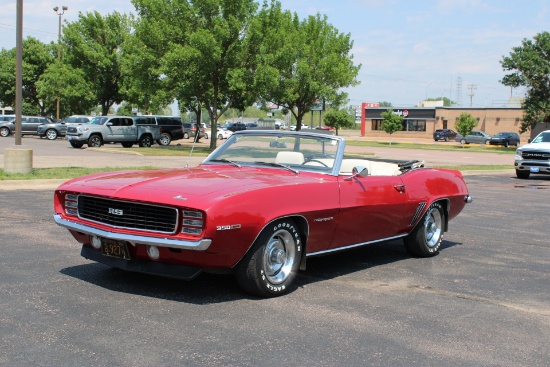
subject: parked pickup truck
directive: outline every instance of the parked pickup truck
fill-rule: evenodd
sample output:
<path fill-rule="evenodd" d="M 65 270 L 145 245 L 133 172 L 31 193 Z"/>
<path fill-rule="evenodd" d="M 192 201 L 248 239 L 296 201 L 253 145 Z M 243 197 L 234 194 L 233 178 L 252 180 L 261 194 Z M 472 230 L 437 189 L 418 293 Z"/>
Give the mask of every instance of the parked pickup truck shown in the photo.
<path fill-rule="evenodd" d="M 517 148 L 515 158 L 515 168 L 517 177 L 523 179 L 528 179 L 531 174 L 550 174 L 550 130 L 546 130 L 537 135 L 534 139 L 528 142 L 530 143 Z"/>
<path fill-rule="evenodd" d="M 73 148 L 81 148 L 85 143 L 90 147 L 99 147 L 105 143 L 121 143 L 123 147 L 129 148 L 137 143 L 141 147 L 149 147 L 157 140 L 161 137 L 159 126 L 145 125 L 136 125 L 133 117 L 123 116 L 96 116 L 88 124 L 78 125 L 72 125 L 67 127 L 66 137 Z"/>

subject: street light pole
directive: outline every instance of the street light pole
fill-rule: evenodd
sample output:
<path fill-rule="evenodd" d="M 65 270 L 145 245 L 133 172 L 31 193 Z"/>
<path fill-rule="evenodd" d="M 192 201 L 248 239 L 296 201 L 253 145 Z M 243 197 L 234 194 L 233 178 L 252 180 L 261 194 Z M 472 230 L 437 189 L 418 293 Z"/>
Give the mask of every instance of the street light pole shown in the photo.
<path fill-rule="evenodd" d="M 67 9 L 68 11 L 68 6 L 62 6 L 61 11 L 57 6 L 53 8 L 53 9 L 59 17 L 58 38 L 58 59 L 60 62 L 61 58 L 61 38 L 62 20 L 62 16 Z M 57 101 L 57 106 L 56 119 L 59 120 L 60 104 L 60 100 L 58 96 Z"/>

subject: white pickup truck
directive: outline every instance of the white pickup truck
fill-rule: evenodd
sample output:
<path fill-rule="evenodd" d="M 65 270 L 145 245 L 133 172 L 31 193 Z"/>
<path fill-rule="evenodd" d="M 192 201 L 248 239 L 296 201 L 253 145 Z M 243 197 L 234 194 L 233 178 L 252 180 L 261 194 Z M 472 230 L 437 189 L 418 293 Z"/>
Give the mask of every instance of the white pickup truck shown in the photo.
<path fill-rule="evenodd" d="M 137 143 L 141 147 L 149 147 L 156 141 L 160 139 L 161 134 L 159 126 L 149 125 L 136 125 L 134 118 L 126 116 L 96 116 L 89 123 L 80 125 L 72 125 L 67 127 L 66 137 L 73 148 L 81 148 L 85 143 L 90 147 L 99 147 L 105 143 L 121 143 L 123 147 L 131 147 Z"/>
<path fill-rule="evenodd" d="M 522 146 L 516 150 L 515 161 L 515 166 L 516 174 L 518 178 L 526 179 L 529 178 L 530 174 L 550 174 L 550 130 L 546 130 L 537 135 L 536 137 L 527 144 Z"/>

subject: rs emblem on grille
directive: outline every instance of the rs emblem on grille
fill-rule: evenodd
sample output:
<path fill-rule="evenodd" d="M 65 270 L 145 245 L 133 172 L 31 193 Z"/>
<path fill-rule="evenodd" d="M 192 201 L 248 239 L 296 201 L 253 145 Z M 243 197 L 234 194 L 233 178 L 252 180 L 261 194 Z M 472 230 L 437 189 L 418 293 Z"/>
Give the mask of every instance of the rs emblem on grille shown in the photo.
<path fill-rule="evenodd" d="M 122 209 L 109 208 L 108 211 L 109 214 L 113 214 L 118 216 L 122 216 L 124 213 Z"/>

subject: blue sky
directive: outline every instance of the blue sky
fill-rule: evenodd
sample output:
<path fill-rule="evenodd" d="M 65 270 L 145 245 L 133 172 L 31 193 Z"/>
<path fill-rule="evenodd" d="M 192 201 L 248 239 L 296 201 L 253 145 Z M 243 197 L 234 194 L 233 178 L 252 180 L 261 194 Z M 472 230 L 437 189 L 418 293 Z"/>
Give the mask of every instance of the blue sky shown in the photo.
<path fill-rule="evenodd" d="M 353 52 L 355 64 L 362 64 L 358 78 L 362 84 L 347 90 L 351 105 L 359 105 L 363 102 L 387 101 L 398 107 L 413 107 L 426 97 L 449 97 L 456 102 L 461 97 L 463 107 L 501 107 L 511 95 L 522 96 L 524 89 L 511 90 L 498 83 L 504 75 L 499 61 L 525 38 L 531 39 L 538 33 L 550 30 L 550 2 L 546 0 L 425 0 L 421 1 L 391 0 L 281 0 L 283 8 L 297 13 L 301 18 L 318 13 L 327 15 L 328 21 L 342 33 L 350 33 L 354 43 Z M 38 0 L 24 0 L 24 37 L 33 36 L 44 42 L 56 41 L 57 37 L 58 18 L 52 7 L 65 5 L 69 8 L 62 18 L 70 22 L 77 20 L 78 12 L 100 11 L 103 15 L 115 11 L 126 13 L 134 12 L 134 8 L 129 0 L 60 0 L 56 1 Z M 0 4 L 0 48 L 15 48 L 16 0 L 2 0 Z M 461 94 L 458 93 L 458 80 L 461 80 Z"/>

